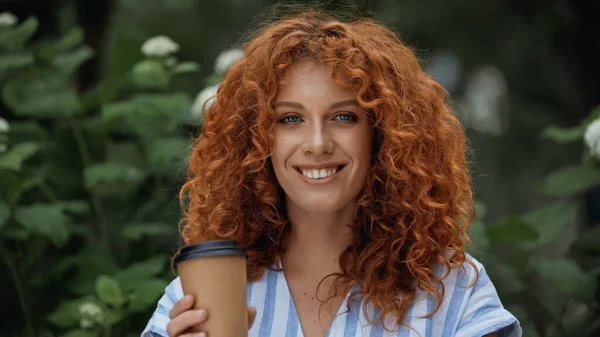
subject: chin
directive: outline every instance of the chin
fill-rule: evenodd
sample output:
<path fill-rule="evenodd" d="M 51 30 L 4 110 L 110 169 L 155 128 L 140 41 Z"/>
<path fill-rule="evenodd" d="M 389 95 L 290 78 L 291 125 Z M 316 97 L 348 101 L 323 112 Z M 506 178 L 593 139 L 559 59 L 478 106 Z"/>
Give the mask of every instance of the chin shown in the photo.
<path fill-rule="evenodd" d="M 318 198 L 305 196 L 299 200 L 301 202 L 296 202 L 299 208 L 308 213 L 333 213 L 343 209 L 345 205 L 349 204 L 349 200 L 345 202 L 336 198 L 328 197 L 322 197 Z"/>

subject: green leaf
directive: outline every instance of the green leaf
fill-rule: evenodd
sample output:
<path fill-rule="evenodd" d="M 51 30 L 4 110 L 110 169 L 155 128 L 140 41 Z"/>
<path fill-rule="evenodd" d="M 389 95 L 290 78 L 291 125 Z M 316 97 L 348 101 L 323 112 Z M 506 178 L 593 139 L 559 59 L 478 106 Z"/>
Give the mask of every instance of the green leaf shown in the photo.
<path fill-rule="evenodd" d="M 17 27 L 13 29 L 3 30 L 0 34 L 0 47 L 10 50 L 15 50 L 21 48 L 33 35 L 37 29 L 39 25 L 38 19 L 34 17 L 30 17 L 22 23 Z"/>
<path fill-rule="evenodd" d="M 14 240 L 19 241 L 26 241 L 30 239 L 32 234 L 28 231 L 22 228 L 7 228 L 3 233 L 2 237 L 5 238 Z"/>
<path fill-rule="evenodd" d="M 600 252 L 600 226 L 595 226 L 595 227 L 582 231 L 577 238 L 573 245 L 573 249 L 591 254 L 593 252 Z"/>
<path fill-rule="evenodd" d="M 187 95 L 179 93 L 173 94 L 139 94 L 126 101 L 107 104 L 102 108 L 102 118 L 106 120 L 124 119 L 127 126 L 135 133 L 152 140 L 161 135 L 172 134 L 177 129 L 179 113 L 189 108 L 191 101 Z"/>
<path fill-rule="evenodd" d="M 39 124 L 35 122 L 27 121 L 11 121 L 9 133 L 8 134 L 10 139 L 13 144 L 29 142 L 33 142 L 42 143 L 48 140 L 49 132 L 43 127 Z"/>
<path fill-rule="evenodd" d="M 48 316 L 48 320 L 56 326 L 63 328 L 67 328 L 74 325 L 78 324 L 79 319 L 74 309 L 72 301 L 64 301 Z"/>
<path fill-rule="evenodd" d="M 187 154 L 187 150 L 190 145 L 190 141 L 180 138 L 169 137 L 171 138 L 158 138 L 149 142 L 146 146 L 146 155 L 149 163 L 156 167 L 168 168 L 175 163 L 185 158 Z"/>
<path fill-rule="evenodd" d="M 595 186 L 600 185 L 600 170 L 581 166 L 576 166 L 574 167 L 568 167 L 553 173 L 546 177 L 544 189 L 548 195 L 557 196 L 571 196 L 571 195 L 583 192 L 588 189 Z"/>
<path fill-rule="evenodd" d="M 99 332 L 94 330 L 90 330 L 76 329 L 78 330 L 73 330 L 61 336 L 62 337 L 97 337 L 99 334 Z"/>
<path fill-rule="evenodd" d="M 51 60 L 55 57 L 57 53 L 69 50 L 69 49 L 73 48 L 83 42 L 84 36 L 84 32 L 82 28 L 78 26 L 72 28 L 61 38 L 57 41 L 53 43 L 41 48 L 39 52 L 40 56 L 47 60 Z"/>
<path fill-rule="evenodd" d="M 563 291 L 574 296 L 585 303 L 593 299 L 596 289 L 596 281 L 594 277 L 583 272 L 579 266 L 574 261 L 564 258 L 554 258 L 552 259 L 540 259 L 532 261 L 532 267 L 544 281 L 553 284 Z"/>
<path fill-rule="evenodd" d="M 27 116 L 39 118 L 59 117 L 70 116 L 81 110 L 81 104 L 77 95 L 72 87 L 70 86 L 68 78 L 56 70 L 36 68 L 14 77 L 8 78 L 2 89 L 2 97 L 7 106 L 12 109 L 16 116 Z"/>
<path fill-rule="evenodd" d="M 121 284 L 126 291 L 136 287 L 140 284 L 144 283 L 149 279 L 163 272 L 168 260 L 167 255 L 156 255 L 144 261 L 135 263 L 120 271 L 115 276 L 115 280 Z"/>
<path fill-rule="evenodd" d="M 136 241 L 140 239 L 144 236 L 154 236 L 169 235 L 177 233 L 177 229 L 171 225 L 163 223 L 138 223 L 130 225 L 122 229 L 122 235 L 127 239 Z"/>
<path fill-rule="evenodd" d="M 109 276 L 105 275 L 100 275 L 97 279 L 95 287 L 96 293 L 99 298 L 104 302 L 111 305 L 118 307 L 123 306 L 124 302 L 123 294 L 118 282 L 113 278 Z"/>
<path fill-rule="evenodd" d="M 63 211 L 72 213 L 80 215 L 89 214 L 91 209 L 89 202 L 85 200 L 74 200 L 70 201 L 60 201 L 56 203 L 61 207 Z"/>
<path fill-rule="evenodd" d="M 118 308 L 119 309 L 110 309 L 106 310 L 105 315 L 105 319 L 104 324 L 111 326 L 116 324 L 123 320 L 123 317 L 124 319 L 126 315 L 125 313 L 122 309 Z"/>
<path fill-rule="evenodd" d="M 92 189 L 101 184 L 109 182 L 119 182 L 135 184 L 139 183 L 144 177 L 144 173 L 134 167 L 114 162 L 107 162 L 103 163 L 97 163 L 85 168 L 83 173 L 84 175 L 85 188 Z"/>
<path fill-rule="evenodd" d="M 171 78 L 160 61 L 156 60 L 142 60 L 133 67 L 132 76 L 133 81 L 137 88 L 144 90 L 147 89 L 164 89 L 168 87 Z"/>
<path fill-rule="evenodd" d="M 86 46 L 82 46 L 77 49 L 71 52 L 57 56 L 53 63 L 55 67 L 61 71 L 65 75 L 70 75 L 74 73 L 83 63 L 89 59 L 94 55 L 93 51 L 90 47 Z"/>
<path fill-rule="evenodd" d="M 133 290 L 132 296 L 129 305 L 129 310 L 136 312 L 142 312 L 156 305 L 156 303 L 165 291 L 165 289 L 168 284 L 169 283 L 165 281 L 160 279 L 148 279 Z"/>
<path fill-rule="evenodd" d="M 6 202 L 5 200 L 1 199 L 0 200 L 0 229 L 5 225 L 8 220 L 10 216 L 10 207 Z"/>
<path fill-rule="evenodd" d="M 8 70 L 24 67 L 33 64 L 34 60 L 33 56 L 29 53 L 20 53 L 16 54 L 0 55 L 0 79 L 2 79 L 6 72 L 10 71 Z"/>
<path fill-rule="evenodd" d="M 568 226 L 574 223 L 577 211 L 577 207 L 575 204 L 562 202 L 558 202 L 548 206 L 538 209 L 524 215 L 523 220 L 533 226 L 539 234 L 539 238 L 535 244 L 538 245 L 545 244 L 559 238 Z"/>
<path fill-rule="evenodd" d="M 23 162 L 34 155 L 39 150 L 39 146 L 37 143 L 28 142 L 22 143 L 16 145 L 9 151 L 0 155 L 0 169 L 6 169 L 10 170 L 17 171 L 21 170 L 22 164 Z"/>
<path fill-rule="evenodd" d="M 120 269 L 111 254 L 104 248 L 87 245 L 81 253 L 75 256 L 77 267 L 76 276 L 68 279 L 68 287 L 71 292 L 82 295 L 84 294 L 88 294 L 94 291 L 98 275 L 102 274 L 113 275 Z"/>
<path fill-rule="evenodd" d="M 585 130 L 585 125 L 584 124 L 568 128 L 564 128 L 553 126 L 548 127 L 542 131 L 542 137 L 550 139 L 558 143 L 564 144 L 582 141 Z"/>
<path fill-rule="evenodd" d="M 516 267 L 502 260 L 498 257 L 490 254 L 486 256 L 486 269 L 491 279 L 494 280 L 494 284 L 498 290 L 498 292 L 508 295 L 516 295 L 521 293 L 527 289 L 527 285 L 524 281 Z"/>
<path fill-rule="evenodd" d="M 40 178 L 38 177 L 32 177 L 24 176 L 21 172 L 10 170 L 0 168 L 0 198 L 5 200 L 11 207 L 15 206 L 23 193 L 39 184 Z"/>
<path fill-rule="evenodd" d="M 172 69 L 173 74 L 179 74 L 199 71 L 200 68 L 198 64 L 194 62 L 183 62 L 178 64 Z"/>
<path fill-rule="evenodd" d="M 486 215 L 487 215 L 487 207 L 483 202 L 476 200 L 474 201 L 475 215 L 476 219 L 482 220 L 483 221 L 484 220 Z"/>
<path fill-rule="evenodd" d="M 500 225 L 493 226 L 489 226 L 486 228 L 487 232 L 487 236 L 492 242 L 497 243 L 524 242 L 528 242 L 537 240 L 539 236 L 538 231 L 528 223 L 517 217 L 510 217 Z"/>
<path fill-rule="evenodd" d="M 68 220 L 62 211 L 62 208 L 57 204 L 34 204 L 30 206 L 21 206 L 16 208 L 14 212 L 14 219 L 18 222 L 26 229 L 32 232 L 40 234 L 48 238 L 58 247 L 62 247 L 66 242 L 70 234 L 66 224 Z"/>

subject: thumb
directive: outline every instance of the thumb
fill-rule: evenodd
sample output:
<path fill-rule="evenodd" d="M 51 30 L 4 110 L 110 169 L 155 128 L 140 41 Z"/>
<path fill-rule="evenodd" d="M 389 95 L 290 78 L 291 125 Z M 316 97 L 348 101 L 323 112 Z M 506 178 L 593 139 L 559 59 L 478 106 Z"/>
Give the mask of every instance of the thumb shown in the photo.
<path fill-rule="evenodd" d="M 257 313 L 256 308 L 252 307 L 248 307 L 248 329 L 250 329 L 251 328 L 253 324 Z"/>

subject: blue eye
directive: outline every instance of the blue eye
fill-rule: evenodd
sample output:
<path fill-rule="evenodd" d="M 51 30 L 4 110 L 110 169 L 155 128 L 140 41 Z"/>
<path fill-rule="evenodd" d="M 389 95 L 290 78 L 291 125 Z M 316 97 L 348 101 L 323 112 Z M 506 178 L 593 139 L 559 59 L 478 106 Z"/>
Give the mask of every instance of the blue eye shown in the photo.
<path fill-rule="evenodd" d="M 292 124 L 297 123 L 301 120 L 300 119 L 298 116 L 294 115 L 290 115 L 285 117 L 281 120 L 281 122 L 286 123 Z"/>
<path fill-rule="evenodd" d="M 343 122 L 350 122 L 356 120 L 356 118 L 354 115 L 347 113 L 341 113 L 337 115 L 336 114 L 336 118 Z"/>

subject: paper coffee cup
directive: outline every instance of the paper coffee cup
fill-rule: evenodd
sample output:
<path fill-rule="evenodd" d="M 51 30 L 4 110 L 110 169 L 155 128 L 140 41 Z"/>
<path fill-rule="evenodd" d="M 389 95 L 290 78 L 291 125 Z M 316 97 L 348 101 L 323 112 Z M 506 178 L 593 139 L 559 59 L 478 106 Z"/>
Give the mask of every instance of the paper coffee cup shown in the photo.
<path fill-rule="evenodd" d="M 181 249 L 174 259 L 174 264 L 179 274 L 184 294 L 192 294 L 195 299 L 194 309 L 206 309 L 209 317 L 205 322 L 193 327 L 191 331 L 196 332 L 204 331 L 211 337 L 247 337 L 248 330 L 247 305 L 246 291 L 247 285 L 246 262 L 247 252 L 234 241 L 226 240 L 214 240 L 191 245 Z"/>

